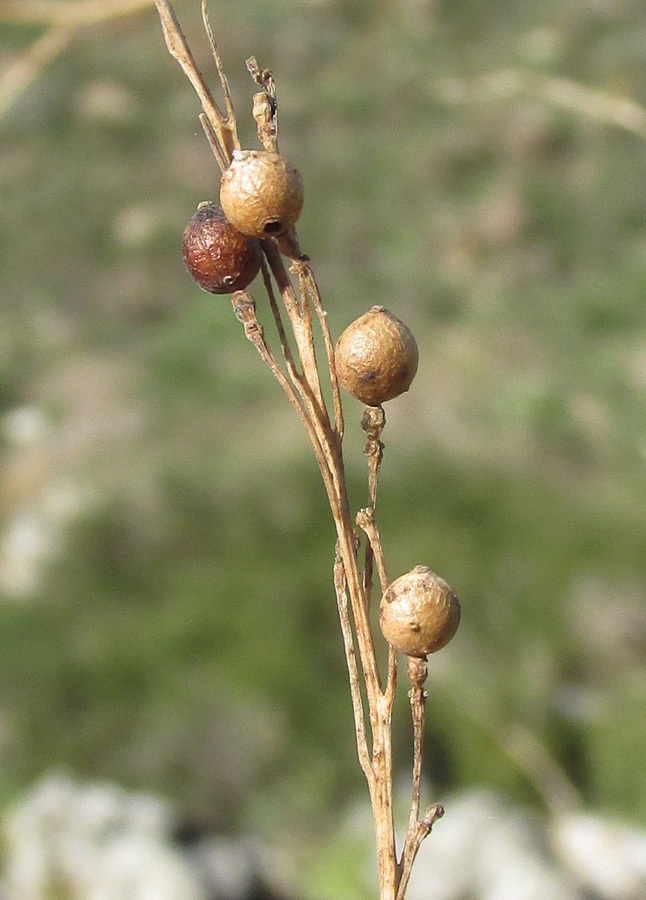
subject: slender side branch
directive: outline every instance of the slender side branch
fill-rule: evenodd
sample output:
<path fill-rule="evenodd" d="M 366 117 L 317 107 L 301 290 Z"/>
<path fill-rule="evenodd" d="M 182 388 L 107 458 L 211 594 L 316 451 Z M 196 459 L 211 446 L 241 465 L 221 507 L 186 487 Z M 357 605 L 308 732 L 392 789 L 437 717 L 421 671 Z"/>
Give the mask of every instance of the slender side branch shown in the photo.
<path fill-rule="evenodd" d="M 313 406 L 312 413 L 314 419 L 318 422 L 330 424 L 322 393 L 313 341 L 310 310 L 305 298 L 297 299 L 275 242 L 271 239 L 265 239 L 262 243 L 269 266 L 276 281 L 292 327 L 306 382 L 310 389 Z"/>
<path fill-rule="evenodd" d="M 245 291 L 241 291 L 234 294 L 232 300 L 236 316 L 243 324 L 246 337 L 254 344 L 262 359 L 268 366 L 281 385 L 290 402 L 298 413 L 311 441 L 324 482 L 330 498 L 331 506 L 334 497 L 332 477 L 324 451 L 319 441 L 317 433 L 298 395 L 283 372 L 266 342 L 263 329 L 256 317 L 256 307 L 253 298 Z M 333 505 L 333 515 L 336 510 Z M 336 509 L 338 515 L 338 505 Z"/>
<path fill-rule="evenodd" d="M 427 695 L 423 687 L 427 671 L 426 660 L 420 660 L 409 658 L 409 671 L 413 683 L 409 695 L 412 715 L 414 736 L 413 789 L 409 825 L 409 831 L 413 830 L 418 821 L 421 798 L 421 784 L 423 745 L 423 735 L 425 716 L 425 707 Z"/>
<path fill-rule="evenodd" d="M 44 69 L 66 49 L 77 35 L 80 25 L 60 24 L 51 27 L 12 62 L 0 77 L 0 118 L 8 112 L 17 100 L 27 89 L 31 83 L 37 79 Z"/>
<path fill-rule="evenodd" d="M 216 159 L 221 168 L 225 161 L 222 152 L 218 137 L 214 130 L 206 113 L 201 112 L 198 117 L 206 138 Z"/>
<path fill-rule="evenodd" d="M 374 518 L 374 510 L 371 506 L 357 512 L 356 521 L 358 526 L 365 532 L 370 543 L 373 551 L 381 584 L 382 592 L 386 591 L 389 584 L 381 542 L 379 534 Z"/>
<path fill-rule="evenodd" d="M 431 87 L 433 95 L 444 101 L 452 103 L 468 103 L 497 102 L 501 99 L 514 99 L 518 97 L 528 97 L 613 127 L 621 128 L 646 141 L 646 108 L 630 98 L 607 93 L 568 79 L 559 78 L 525 70 L 497 70 L 474 79 L 441 79 Z"/>
<path fill-rule="evenodd" d="M 383 459 L 383 452 L 384 446 L 380 439 L 386 420 L 385 414 L 382 406 L 376 407 L 366 406 L 361 421 L 361 427 L 366 433 L 366 443 L 364 452 L 368 459 L 369 472 L 368 481 L 368 505 L 374 510 L 376 505 L 379 470 Z M 365 547 L 363 580 L 366 603 L 369 609 L 371 598 L 374 554 L 371 541 L 367 541 Z"/>
<path fill-rule="evenodd" d="M 383 458 L 384 445 L 381 441 L 381 435 L 386 423 L 385 413 L 382 406 L 374 407 L 366 406 L 361 421 L 361 426 L 366 434 L 366 443 L 364 452 L 368 459 L 369 471 L 369 498 L 368 505 L 375 510 L 376 504 L 379 472 Z"/>
<path fill-rule="evenodd" d="M 408 885 L 413 864 L 423 840 L 429 835 L 435 822 L 444 815 L 444 807 L 439 804 L 435 804 L 427 809 L 423 818 L 417 823 L 413 837 L 401 862 L 398 888 L 395 900 L 404 900 L 405 892 Z"/>
<path fill-rule="evenodd" d="M 362 583 L 359 571 L 345 480 L 341 443 L 331 425 L 321 390 L 313 343 L 311 319 L 306 298 L 297 299 L 275 242 L 267 238 L 262 244 L 269 266 L 279 288 L 293 331 L 303 370 L 302 384 L 297 384 L 313 429 L 316 434 L 331 477 L 331 482 L 326 485 L 335 523 L 339 545 L 339 554 L 343 561 L 356 632 L 360 658 L 365 680 L 373 732 L 377 721 L 376 706 L 381 691 L 371 631 L 365 608 Z M 308 312 L 304 313 L 306 304 Z"/>
<path fill-rule="evenodd" d="M 427 810 L 423 818 L 419 820 L 423 749 L 423 734 L 425 718 L 426 693 L 423 687 L 427 677 L 427 658 L 408 657 L 408 672 L 412 685 L 409 695 L 413 722 L 414 742 L 414 750 L 411 806 L 407 834 L 399 865 L 400 871 L 400 881 L 398 891 L 398 900 L 403 900 L 413 864 L 421 843 L 429 833 L 435 820 L 445 814 L 441 805 L 434 805 Z"/>
<path fill-rule="evenodd" d="M 225 122 L 231 137 L 233 148 L 240 150 L 241 146 L 237 133 L 237 127 L 235 113 L 228 81 L 222 65 L 221 58 L 213 34 L 207 9 L 207 0 L 202 0 L 202 19 L 218 74 L 225 102 L 227 113 Z"/>
<path fill-rule="evenodd" d="M 0 20 L 36 24 L 57 24 L 78 27 L 94 24 L 130 15 L 150 6 L 150 0 L 97 0 L 80 0 L 72 3 L 67 0 L 0 0 Z"/>
<path fill-rule="evenodd" d="M 332 392 L 334 416 L 334 428 L 339 442 L 343 439 L 344 427 L 344 420 L 334 356 L 334 345 L 330 331 L 327 311 L 323 307 L 318 286 L 314 277 L 309 258 L 304 256 L 292 265 L 297 274 L 302 295 L 309 301 L 314 308 L 318 318 L 323 336 L 327 359 Z"/>
<path fill-rule="evenodd" d="M 271 280 L 271 276 L 265 259 L 262 259 L 261 272 L 265 288 L 267 293 L 279 338 L 288 373 L 295 386 L 302 383 L 302 376 L 298 371 L 296 367 L 291 349 L 289 345 L 282 318 Z"/>
<path fill-rule="evenodd" d="M 359 761 L 371 791 L 374 785 L 374 774 L 371 765 L 366 734 L 365 721 L 359 676 L 354 646 L 353 636 L 348 607 L 347 588 L 343 563 L 337 551 L 334 566 L 334 582 L 349 679 L 354 718 L 357 746 Z"/>
<path fill-rule="evenodd" d="M 154 0 L 160 19 L 164 36 L 169 53 L 179 64 L 196 92 L 213 133 L 217 139 L 217 149 L 216 158 L 222 171 L 227 168 L 237 141 L 231 124 L 219 109 L 195 62 L 174 12 L 168 0 Z"/>

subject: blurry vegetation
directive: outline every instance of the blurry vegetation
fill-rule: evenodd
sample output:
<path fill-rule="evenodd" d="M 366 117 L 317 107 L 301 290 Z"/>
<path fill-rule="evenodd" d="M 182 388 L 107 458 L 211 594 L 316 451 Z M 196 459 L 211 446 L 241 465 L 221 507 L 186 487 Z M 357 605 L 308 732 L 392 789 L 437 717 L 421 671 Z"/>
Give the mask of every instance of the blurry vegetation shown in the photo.
<path fill-rule="evenodd" d="M 391 578 L 418 563 L 429 564 L 452 583 L 464 604 L 459 639 L 429 669 L 428 763 L 436 799 L 455 787 L 487 781 L 526 799 L 536 796 L 500 745 L 505 725 L 522 722 L 560 762 L 586 802 L 645 823 L 646 650 L 646 147 L 637 135 L 525 96 L 469 95 L 483 77 L 508 69 L 557 76 L 646 104 L 646 13 L 640 0 L 610 3 L 355 2 L 217 2 L 211 15 L 247 142 L 253 139 L 244 59 L 253 53 L 275 72 L 281 106 L 281 149 L 303 172 L 307 195 L 300 243 L 313 259 L 335 334 L 372 304 L 385 304 L 410 325 L 420 345 L 420 371 L 409 395 L 389 406 L 379 516 Z M 3 428 L 0 509 L 5 536 L 27 511 L 35 516 L 58 484 L 77 484 L 88 498 L 66 524 L 61 551 L 51 556 L 33 595 L 0 603 L 0 798 L 5 802 L 52 765 L 166 793 L 187 816 L 224 827 L 293 828 L 362 790 L 332 585 L 333 529 L 313 461 L 298 422 L 234 321 L 228 299 L 201 295 L 183 271 L 179 249 L 182 228 L 199 201 L 217 196 L 217 168 L 197 122 L 197 100 L 165 50 L 154 9 L 118 23 L 85 31 L 27 92 L 0 125 L 0 401 L 5 417 L 24 407 L 41 411 L 44 433 L 27 442 Z M 359 404 L 346 401 L 348 463 L 355 505 L 365 500 Z M 32 28 L 4 25 L 0 33 L 0 64 L 5 65 L 37 34 Z M 176 6 L 202 66 L 211 73 L 194 0 Z M 404 696 L 400 710 L 402 755 L 410 744 Z"/>

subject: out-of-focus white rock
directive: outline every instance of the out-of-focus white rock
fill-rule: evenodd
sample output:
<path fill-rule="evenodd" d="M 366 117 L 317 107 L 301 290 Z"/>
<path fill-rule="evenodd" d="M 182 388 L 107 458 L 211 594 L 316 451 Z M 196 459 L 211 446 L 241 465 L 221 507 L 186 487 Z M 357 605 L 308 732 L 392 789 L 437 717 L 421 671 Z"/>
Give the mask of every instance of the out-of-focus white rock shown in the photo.
<path fill-rule="evenodd" d="M 89 509 L 96 498 L 90 490 L 66 480 L 48 484 L 16 508 L 0 533 L 0 591 L 15 599 L 27 599 L 39 590 L 44 566 L 59 554 L 63 546 L 67 528 L 82 511 Z"/>
<path fill-rule="evenodd" d="M 415 862 L 406 900 L 460 900 L 465 896 L 488 900 L 580 900 L 567 875 L 560 872 L 544 851 L 540 831 L 531 815 L 521 810 L 508 808 L 493 793 L 480 790 L 457 796 L 447 802 L 447 815 L 438 823 L 422 846 Z"/>
<path fill-rule="evenodd" d="M 81 896 L 83 900 L 152 900 L 205 900 L 206 895 L 187 862 L 177 851 L 165 844 L 150 841 L 144 834 L 125 834 L 108 842 L 99 861 L 93 878 L 89 881 L 87 893 Z"/>
<path fill-rule="evenodd" d="M 179 850 L 170 841 L 171 815 L 166 803 L 142 794 L 130 794 L 112 785 L 102 784 L 78 785 L 65 776 L 55 775 L 41 780 L 23 800 L 6 814 L 3 824 L 6 851 L 5 882 L 8 900 L 48 900 L 63 888 L 71 900 L 206 900 L 206 894 L 199 879 Z"/>
<path fill-rule="evenodd" d="M 257 879 L 258 865 L 255 848 L 251 842 L 235 838 L 209 837 L 203 839 L 193 848 L 187 854 L 206 889 L 209 900 L 241 900 L 252 895 Z"/>
<path fill-rule="evenodd" d="M 22 406 L 10 410 L 5 413 L 0 421 L 0 427 L 3 437 L 11 444 L 21 447 L 28 446 L 46 439 L 51 430 L 51 423 L 44 410 L 36 406 Z"/>
<path fill-rule="evenodd" d="M 604 900 L 644 900 L 646 896 L 646 832 L 603 816 L 576 812 L 561 817 L 554 825 L 552 838 L 556 852 L 567 869 L 587 888 L 592 890 Z"/>

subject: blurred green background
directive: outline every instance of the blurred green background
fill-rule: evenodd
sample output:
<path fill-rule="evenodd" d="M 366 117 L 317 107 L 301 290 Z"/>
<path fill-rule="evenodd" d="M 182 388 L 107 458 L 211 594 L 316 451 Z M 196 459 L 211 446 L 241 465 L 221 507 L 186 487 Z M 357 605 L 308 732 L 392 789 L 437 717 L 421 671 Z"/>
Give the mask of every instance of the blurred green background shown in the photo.
<path fill-rule="evenodd" d="M 640 0 L 535 2 L 299 0 L 217 1 L 210 14 L 234 94 L 243 144 L 254 141 L 247 56 L 272 69 L 279 89 L 281 151 L 302 171 L 308 195 L 298 234 L 312 259 L 335 335 L 372 304 L 384 304 L 413 329 L 420 347 L 420 370 L 409 394 L 389 405 L 378 515 L 391 578 L 424 563 L 449 580 L 462 600 L 463 624 L 452 646 L 431 661 L 426 761 L 435 799 L 469 784 L 491 784 L 519 801 L 544 802 L 506 747 L 509 726 L 521 726 L 561 765 L 586 804 L 646 825 L 646 501 L 646 113 L 633 118 L 636 134 L 609 121 L 618 105 L 599 106 L 599 95 L 557 92 L 551 79 L 646 104 L 646 12 Z M 343 655 L 332 588 L 333 528 L 314 460 L 296 417 L 235 322 L 228 299 L 201 294 L 183 270 L 180 247 L 182 228 L 199 201 L 217 197 L 218 171 L 198 123 L 197 98 L 164 45 L 153 8 L 114 22 L 86 28 L 16 101 L 0 123 L 0 441 L 0 804 L 13 800 L 42 772 L 58 767 L 169 796 L 187 820 L 209 827 L 267 833 L 286 843 L 305 828 L 313 844 L 332 841 L 340 805 L 368 801 L 356 754 Z M 366 496 L 359 403 L 346 400 L 346 445 L 353 504 L 360 507 Z M 175 7 L 204 72 L 215 86 L 196 0 L 178 0 Z M 43 29 L 1 22 L 0 71 L 6 71 Z M 410 766 L 410 727 L 403 687 L 396 717 L 397 767 L 405 777 Z M 269 324 L 258 284 L 261 319 Z"/>

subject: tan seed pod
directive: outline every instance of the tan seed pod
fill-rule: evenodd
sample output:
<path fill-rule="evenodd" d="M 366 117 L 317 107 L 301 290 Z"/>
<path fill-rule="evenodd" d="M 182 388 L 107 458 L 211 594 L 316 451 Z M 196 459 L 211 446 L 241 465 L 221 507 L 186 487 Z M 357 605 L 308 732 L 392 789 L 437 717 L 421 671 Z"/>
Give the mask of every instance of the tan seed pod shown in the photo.
<path fill-rule="evenodd" d="M 376 306 L 350 324 L 341 335 L 336 345 L 335 364 L 339 381 L 346 391 L 366 405 L 375 407 L 407 391 L 416 373 L 418 365 L 418 349 L 414 336 L 404 323 L 383 307 Z"/>
<path fill-rule="evenodd" d="M 458 599 L 448 584 L 426 566 L 416 566 L 413 570 L 393 581 L 382 597 L 379 612 L 380 627 L 387 641 L 394 649 L 412 657 L 422 658 L 444 647 L 454 635 L 460 622 L 460 605 Z"/>
<path fill-rule="evenodd" d="M 220 187 L 220 202 L 228 220 L 240 231 L 252 237 L 262 238 L 279 236 L 294 226 L 302 210 L 304 199 L 303 183 L 299 172 L 277 152 L 248 150 L 234 152 L 234 158 L 223 174 Z"/>
<path fill-rule="evenodd" d="M 226 294 L 245 289 L 259 272 L 262 256 L 261 246 L 258 241 L 243 234 L 228 222 L 221 207 L 209 202 L 202 202 L 188 223 L 183 234 L 183 258 L 189 272 L 193 278 L 204 290 L 214 294 Z"/>

